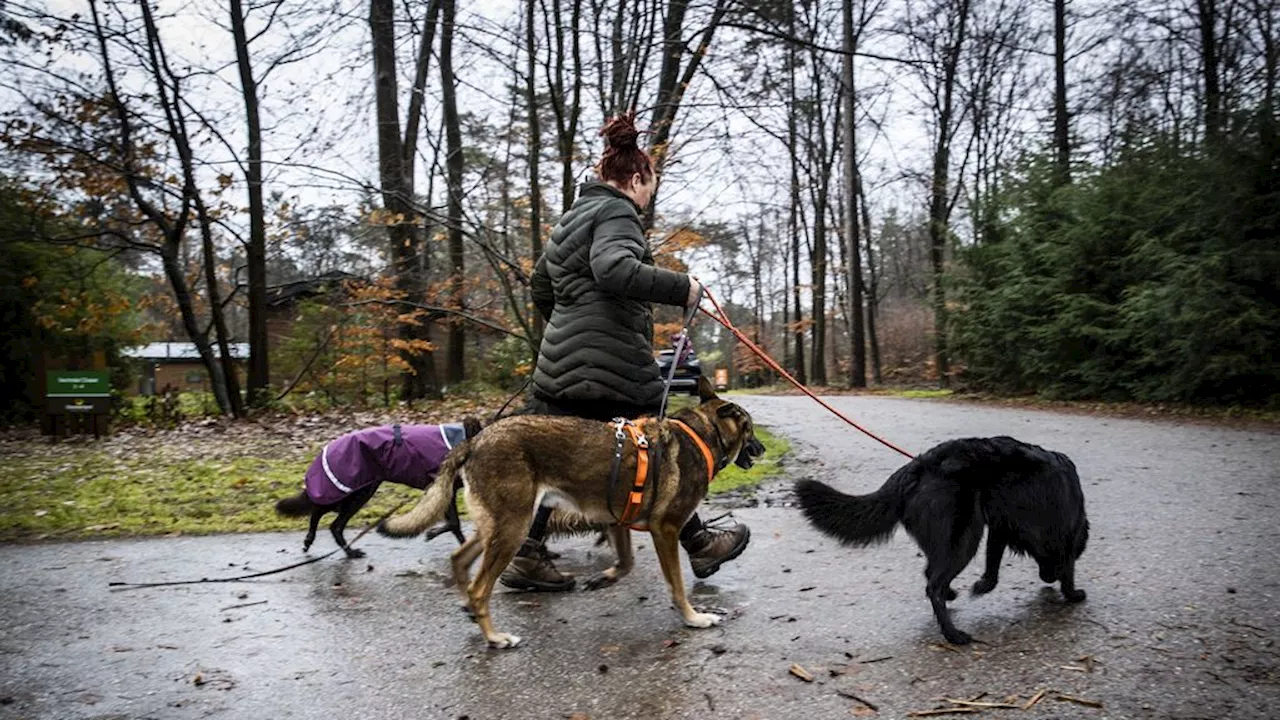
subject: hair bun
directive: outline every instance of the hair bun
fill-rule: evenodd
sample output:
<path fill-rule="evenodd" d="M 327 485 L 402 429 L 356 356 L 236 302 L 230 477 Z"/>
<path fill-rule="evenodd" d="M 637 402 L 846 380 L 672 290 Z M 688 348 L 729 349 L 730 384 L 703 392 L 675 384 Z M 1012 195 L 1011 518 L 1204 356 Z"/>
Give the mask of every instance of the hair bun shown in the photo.
<path fill-rule="evenodd" d="M 600 131 L 600 135 L 604 137 L 608 148 L 616 150 L 626 150 L 638 148 L 637 141 L 640 132 L 635 125 L 635 110 L 628 113 L 621 113 L 611 118 Z"/>

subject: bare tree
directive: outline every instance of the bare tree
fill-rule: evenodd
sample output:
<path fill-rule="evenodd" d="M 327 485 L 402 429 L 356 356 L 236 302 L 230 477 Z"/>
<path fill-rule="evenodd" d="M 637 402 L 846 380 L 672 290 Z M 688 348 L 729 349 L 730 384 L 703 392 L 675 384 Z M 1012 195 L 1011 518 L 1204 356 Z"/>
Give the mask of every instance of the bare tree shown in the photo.
<path fill-rule="evenodd" d="M 250 351 L 247 385 L 249 405 L 255 406 L 264 405 L 270 398 L 269 354 L 266 311 L 267 293 L 266 258 L 266 224 L 263 194 L 262 139 L 258 92 L 249 49 L 249 41 L 245 26 L 245 14 L 240 0 L 229 0 L 230 18 L 245 110 L 246 127 L 248 137 L 246 177 L 249 209 L 249 240 L 245 247 L 248 279 L 248 306 Z"/>
<path fill-rule="evenodd" d="M 655 168 L 660 181 L 663 169 L 669 157 L 669 148 L 677 115 L 685 93 L 707 54 L 716 31 L 723 21 L 730 5 L 729 0 L 716 0 L 706 24 L 698 34 L 698 42 L 686 63 L 684 57 L 688 48 L 683 36 L 689 1 L 685 0 L 670 0 L 664 17 L 662 31 L 662 60 L 651 127 L 652 137 L 650 149 L 654 156 Z M 656 213 L 656 200 L 660 184 L 646 210 L 646 224 L 652 226 Z"/>
<path fill-rule="evenodd" d="M 953 144 L 961 124 L 961 108 L 957 102 L 959 70 L 971 16 L 971 0 L 926 0 L 922 9 L 919 3 L 909 5 L 903 29 L 911 52 L 920 63 L 914 65 L 930 103 L 932 165 L 929 186 L 929 244 L 932 273 L 931 296 L 934 315 L 934 342 L 935 360 L 940 386 L 950 386 L 950 366 L 947 339 L 947 310 L 943 283 L 946 255 L 951 235 L 949 220 L 954 203 L 950 183 Z"/>
<path fill-rule="evenodd" d="M 1054 109 L 1054 141 L 1057 181 L 1061 184 L 1071 183 L 1070 161 L 1071 157 L 1070 130 L 1067 97 L 1066 64 L 1067 60 L 1066 49 L 1067 22 L 1066 17 L 1066 0 L 1054 0 L 1054 74 L 1055 78 Z"/>
<path fill-rule="evenodd" d="M 466 309 L 465 271 L 465 257 L 463 241 L 463 186 L 464 161 L 455 85 L 457 81 L 453 67 L 453 45 L 456 9 L 456 0 L 443 0 L 441 29 L 440 66 L 442 89 L 443 118 L 446 142 L 448 252 L 450 264 L 449 290 L 453 304 L 459 309 Z M 449 342 L 447 366 L 448 383 L 455 384 L 465 379 L 465 326 L 461 321 L 455 320 L 449 323 Z"/>
<path fill-rule="evenodd" d="M 582 107 L 581 101 L 584 73 L 581 49 L 582 27 L 582 0 L 569 0 L 569 26 L 565 27 L 561 0 L 551 0 L 552 9 L 549 18 L 545 7 L 546 0 L 542 0 L 543 4 L 544 25 L 548 39 L 548 61 L 544 63 L 550 105 L 556 121 L 556 145 L 561 167 L 561 212 L 567 212 L 574 199 L 574 159 Z M 532 47 L 531 45 L 529 69 L 531 87 L 536 81 Z M 532 38 L 533 6 L 529 4 L 529 37 Z M 568 34 L 569 48 L 564 45 Z"/>
<path fill-rule="evenodd" d="M 537 51 L 535 33 L 535 11 L 538 0 L 526 0 L 525 35 L 527 59 L 526 90 L 527 115 L 529 128 L 528 157 L 530 192 L 530 212 L 529 216 L 531 257 L 536 262 L 542 253 L 542 200 L 539 162 L 541 154 L 541 126 L 538 108 L 536 85 L 536 71 Z M 540 313 L 534 311 L 532 319 L 534 334 L 533 343 L 540 343 L 543 327 L 543 320 Z"/>
<path fill-rule="evenodd" d="M 850 385 L 856 387 L 866 387 L 866 327 L 864 323 L 864 288 L 862 272 L 861 235 L 863 230 L 870 234 L 869 223 L 861 226 L 859 209 L 866 214 L 865 198 L 861 190 L 857 135 L 858 116 L 857 87 L 855 80 L 854 61 L 862 33 L 884 3 L 859 0 L 855 23 L 855 0 L 843 0 L 842 15 L 843 45 L 841 90 L 844 109 L 842 128 L 842 156 L 844 168 L 844 239 L 846 250 L 847 295 L 849 300 L 848 315 L 851 342 Z M 873 316 L 867 320 L 874 324 Z"/>
<path fill-rule="evenodd" d="M 424 94 L 435 17 L 439 11 L 439 0 L 433 0 L 428 8 L 428 19 L 420 41 L 415 77 L 405 135 L 401 136 L 398 103 L 398 84 L 396 78 L 395 12 L 393 0 L 371 0 L 370 11 L 381 190 L 383 204 L 391 217 L 387 230 L 396 285 L 412 302 L 420 302 L 425 296 L 430 255 L 419 235 L 413 198 L 413 169 L 421 103 L 415 100 Z M 401 352 L 409 368 L 402 377 L 402 399 L 409 400 L 440 397 L 433 354 L 429 348 L 412 347 L 431 341 L 431 326 L 419 317 L 406 312 L 398 329 L 400 340 L 409 346 Z"/>

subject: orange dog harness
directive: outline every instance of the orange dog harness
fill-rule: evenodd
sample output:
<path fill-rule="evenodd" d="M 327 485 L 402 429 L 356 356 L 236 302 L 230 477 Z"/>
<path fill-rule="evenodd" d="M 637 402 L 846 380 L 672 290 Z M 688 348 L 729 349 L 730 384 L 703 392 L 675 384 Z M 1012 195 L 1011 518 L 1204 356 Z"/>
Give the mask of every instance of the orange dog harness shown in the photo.
<path fill-rule="evenodd" d="M 630 437 L 637 450 L 636 476 L 621 515 L 616 517 L 619 524 L 638 530 L 648 530 L 635 525 L 641 510 L 650 470 L 649 451 L 649 441 L 643 430 L 645 419 L 634 423 L 623 418 L 616 418 L 614 424 L 616 445 L 611 482 L 615 482 L 620 468 L 622 448 L 626 437 Z M 713 479 L 715 472 L 715 461 L 712 452 L 703 439 L 685 423 L 674 419 L 668 421 L 687 434 L 701 452 L 707 465 L 708 483 Z"/>

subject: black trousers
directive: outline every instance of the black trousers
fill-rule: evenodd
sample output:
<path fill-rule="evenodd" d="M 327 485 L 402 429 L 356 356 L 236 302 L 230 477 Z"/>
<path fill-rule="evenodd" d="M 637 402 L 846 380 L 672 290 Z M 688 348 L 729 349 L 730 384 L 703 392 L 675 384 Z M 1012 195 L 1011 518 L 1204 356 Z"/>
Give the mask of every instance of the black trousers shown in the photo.
<path fill-rule="evenodd" d="M 553 401 L 535 395 L 522 407 L 511 415 L 531 415 L 572 416 L 605 422 L 621 417 L 632 419 L 640 417 L 658 415 L 658 406 L 646 406 L 610 401 Z M 547 528 L 553 507 L 543 502 L 538 508 L 528 534 L 528 539 L 540 543 L 545 539 Z M 683 544 L 704 527 L 696 511 L 681 530 L 680 538 Z M 527 545 L 520 550 L 522 554 L 526 552 Z"/>

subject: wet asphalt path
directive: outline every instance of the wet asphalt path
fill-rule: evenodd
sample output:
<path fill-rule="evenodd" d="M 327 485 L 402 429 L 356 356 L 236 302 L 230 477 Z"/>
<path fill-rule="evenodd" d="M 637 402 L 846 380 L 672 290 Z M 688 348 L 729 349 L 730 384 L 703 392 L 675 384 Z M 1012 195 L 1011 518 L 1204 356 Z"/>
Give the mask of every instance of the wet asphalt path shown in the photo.
<path fill-rule="evenodd" d="M 956 624 L 986 642 L 966 648 L 943 646 L 923 592 L 923 559 L 902 532 L 888 545 L 864 550 L 842 549 L 808 528 L 787 504 L 786 482 L 760 493 L 761 506 L 735 511 L 754 531 L 750 549 L 707 581 L 694 584 L 695 602 L 729 612 L 722 627 L 686 630 L 669 604 L 650 544 L 640 537 L 636 573 L 611 589 L 551 596 L 501 593 L 493 601 L 497 627 L 526 638 L 524 647 L 490 652 L 445 583 L 450 539 L 399 541 L 366 535 L 367 560 L 330 560 L 256 582 L 109 592 L 108 581 L 182 579 L 272 568 L 298 558 L 302 533 L 0 546 L 0 580 L 6 607 L 0 626 L 0 718 L 474 718 L 842 718 L 871 715 L 898 718 L 955 697 L 1022 704 L 1041 690 L 1051 690 L 1031 710 L 984 710 L 981 715 L 1020 718 L 1271 718 L 1280 712 L 1280 434 L 1189 424 L 1113 419 L 916 400 L 840 396 L 833 403 L 913 452 L 953 437 L 1007 434 L 1072 455 L 1083 478 L 1093 534 L 1077 573 L 1089 600 L 1074 607 L 1040 584 L 1031 561 L 1007 557 L 999 589 L 979 599 L 966 590 L 980 574 L 981 556 L 957 579 Z M 810 475 L 857 493 L 877 488 L 902 458 L 856 434 L 804 398 L 744 397 L 736 400 L 795 444 L 787 480 Z M 587 572 L 609 562 L 586 538 L 557 542 L 566 568 Z M 806 683 L 787 671 L 797 663 L 815 678 Z M 1103 704 L 1100 709 L 1057 698 L 1062 694 Z"/>

